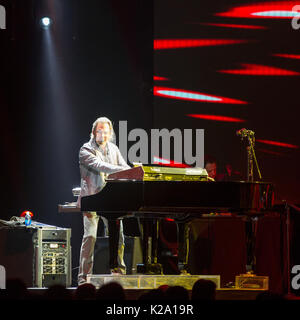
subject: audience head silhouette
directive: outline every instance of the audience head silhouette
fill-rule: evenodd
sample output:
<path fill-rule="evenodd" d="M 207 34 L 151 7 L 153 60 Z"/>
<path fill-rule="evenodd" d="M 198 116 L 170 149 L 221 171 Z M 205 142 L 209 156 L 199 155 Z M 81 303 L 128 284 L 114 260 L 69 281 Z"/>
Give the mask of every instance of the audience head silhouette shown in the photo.
<path fill-rule="evenodd" d="M 85 283 L 79 286 L 78 286 L 75 292 L 75 299 L 80 300 L 94 300 L 96 296 L 96 289 L 94 285 L 90 283 Z"/>
<path fill-rule="evenodd" d="M 115 282 L 111 282 L 104 285 L 99 288 L 96 294 L 96 299 L 99 300 L 125 300 L 125 292 L 123 288 L 119 283 Z"/>
<path fill-rule="evenodd" d="M 188 290 L 181 286 L 170 286 L 170 287 L 166 289 L 165 294 L 167 300 L 181 300 L 185 301 L 189 300 L 189 295 Z"/>
<path fill-rule="evenodd" d="M 216 296 L 216 285 L 213 281 L 204 279 L 198 279 L 194 284 L 192 290 L 192 294 L 191 299 L 194 300 L 215 300 Z"/>
<path fill-rule="evenodd" d="M 6 284 L 6 297 L 10 299 L 25 299 L 29 296 L 28 291 L 24 282 L 20 279 L 16 279 L 18 278 L 14 279 L 7 279 Z"/>
<path fill-rule="evenodd" d="M 70 291 L 63 285 L 57 284 L 55 284 L 51 286 L 46 290 L 45 295 L 44 295 L 47 300 L 70 300 L 72 299 L 72 295 Z"/>
<path fill-rule="evenodd" d="M 138 299 L 139 300 L 145 301 L 146 300 L 152 301 L 157 300 L 155 301 L 160 301 L 165 299 L 165 293 L 161 290 L 158 288 L 159 289 L 154 289 L 150 290 L 147 292 L 142 294 Z"/>

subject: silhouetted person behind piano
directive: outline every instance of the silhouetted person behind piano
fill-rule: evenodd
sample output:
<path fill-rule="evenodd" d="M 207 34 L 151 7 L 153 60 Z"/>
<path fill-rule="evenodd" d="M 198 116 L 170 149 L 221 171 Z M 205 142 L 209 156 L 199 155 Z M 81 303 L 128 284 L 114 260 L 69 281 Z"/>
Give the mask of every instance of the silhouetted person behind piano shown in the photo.
<path fill-rule="evenodd" d="M 112 142 L 114 139 L 114 133 L 111 121 L 105 117 L 100 117 L 93 124 L 89 142 L 85 143 L 81 148 L 79 154 L 79 159 L 81 179 L 81 189 L 80 196 L 78 200 L 79 205 L 81 197 L 95 194 L 101 191 L 105 185 L 105 179 L 107 175 L 130 168 L 123 158 L 117 146 Z M 94 212 L 83 212 L 84 233 L 81 246 L 78 279 L 79 285 L 85 282 L 87 274 L 92 273 L 93 268 L 94 248 L 97 235 L 99 216 Z M 123 226 L 121 220 L 113 221 L 109 221 L 105 218 L 101 217 L 104 223 L 107 235 L 107 229 L 110 237 L 115 244 L 114 248 L 110 248 L 110 267 L 112 273 L 126 274 L 126 267 L 123 260 L 124 250 L 124 243 Z M 111 249 L 119 253 L 112 255 Z"/>
<path fill-rule="evenodd" d="M 208 176 L 216 181 L 222 181 L 224 176 L 225 175 L 219 174 L 217 172 L 217 163 L 216 159 L 210 156 L 206 156 L 205 159 L 205 168 L 208 174 Z"/>

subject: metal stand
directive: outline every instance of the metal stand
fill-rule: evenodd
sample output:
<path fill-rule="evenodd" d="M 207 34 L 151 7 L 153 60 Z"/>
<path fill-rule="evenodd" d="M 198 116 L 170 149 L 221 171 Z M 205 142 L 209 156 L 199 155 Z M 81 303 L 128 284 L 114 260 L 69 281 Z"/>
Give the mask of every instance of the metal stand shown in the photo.
<path fill-rule="evenodd" d="M 247 253 L 246 272 L 248 273 L 255 274 L 256 270 L 256 261 L 255 248 L 257 229 L 257 225 L 258 217 L 246 217 L 245 223 L 246 231 L 246 243 Z"/>
<path fill-rule="evenodd" d="M 247 146 L 247 182 L 254 182 L 254 167 L 253 163 L 255 162 L 256 167 L 260 181 L 262 178 L 261 174 L 256 157 L 254 148 L 255 144 L 255 133 L 252 131 L 244 128 L 237 131 L 236 134 L 242 139 L 246 138 L 248 143 Z M 258 217 L 248 217 L 246 223 L 247 248 L 247 264 L 246 268 L 248 273 L 255 273 L 256 267 L 255 245 L 256 233 Z"/>
<path fill-rule="evenodd" d="M 237 135 L 240 136 L 241 140 L 245 139 L 246 137 L 248 141 L 247 152 L 247 180 L 248 182 L 252 182 L 254 181 L 254 177 L 253 162 L 255 162 L 260 181 L 262 178 L 261 174 L 256 157 L 254 148 L 255 144 L 255 136 L 254 138 L 255 133 L 252 131 L 244 128 L 237 131 Z"/>
<path fill-rule="evenodd" d="M 188 221 L 182 220 L 183 221 L 177 220 L 175 219 L 176 224 L 177 228 L 178 256 L 178 269 L 181 275 L 182 274 L 188 274 L 188 269 L 187 271 L 188 266 L 189 246 L 189 235 L 190 229 Z"/>

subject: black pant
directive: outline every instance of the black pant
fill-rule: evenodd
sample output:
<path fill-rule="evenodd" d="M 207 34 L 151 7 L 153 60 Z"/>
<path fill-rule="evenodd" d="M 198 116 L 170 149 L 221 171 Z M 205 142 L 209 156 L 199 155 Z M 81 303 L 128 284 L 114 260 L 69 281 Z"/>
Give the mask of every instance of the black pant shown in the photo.
<path fill-rule="evenodd" d="M 118 249 L 120 230 L 120 221 L 119 219 L 111 218 L 108 219 L 108 223 L 109 243 L 109 264 L 111 269 L 117 268 L 118 266 Z"/>

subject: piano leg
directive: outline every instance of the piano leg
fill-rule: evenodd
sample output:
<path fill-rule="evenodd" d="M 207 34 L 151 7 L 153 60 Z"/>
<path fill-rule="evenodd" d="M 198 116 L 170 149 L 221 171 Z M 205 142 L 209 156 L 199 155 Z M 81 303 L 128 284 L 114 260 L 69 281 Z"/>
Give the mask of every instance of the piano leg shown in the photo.
<path fill-rule="evenodd" d="M 178 268 L 181 274 L 187 274 L 188 259 L 189 251 L 189 231 L 190 231 L 189 227 L 189 223 L 185 222 L 180 222 L 176 221 L 177 229 L 178 249 Z"/>
<path fill-rule="evenodd" d="M 247 217 L 247 219 L 245 223 L 246 229 L 246 235 L 247 255 L 247 260 L 246 271 L 255 274 L 256 270 L 256 260 L 255 249 L 256 239 L 257 217 Z"/>
<path fill-rule="evenodd" d="M 108 221 L 109 244 L 109 259 L 110 269 L 113 269 L 118 268 L 118 247 L 119 243 L 120 225 L 120 221 L 119 219 L 109 218 Z"/>
<path fill-rule="evenodd" d="M 154 219 L 153 221 L 152 228 L 152 244 L 151 257 L 152 255 L 151 262 L 153 264 L 157 264 L 158 262 L 158 244 L 159 226 L 159 221 L 158 219 Z"/>
<path fill-rule="evenodd" d="M 143 259 L 143 263 L 145 266 L 150 264 L 151 262 L 151 256 L 149 248 L 149 239 L 151 232 L 151 221 L 147 219 L 141 218 L 142 230 L 142 249 Z"/>
<path fill-rule="evenodd" d="M 157 255 L 158 251 L 158 240 L 159 220 L 154 218 L 149 219 L 145 218 L 140 219 L 142 226 L 143 231 L 142 234 L 142 246 L 143 260 L 143 264 L 137 266 L 137 272 L 145 274 L 163 274 L 162 265 L 158 263 L 158 259 Z M 150 251 L 149 244 L 150 236 L 151 238 L 151 249 Z"/>

